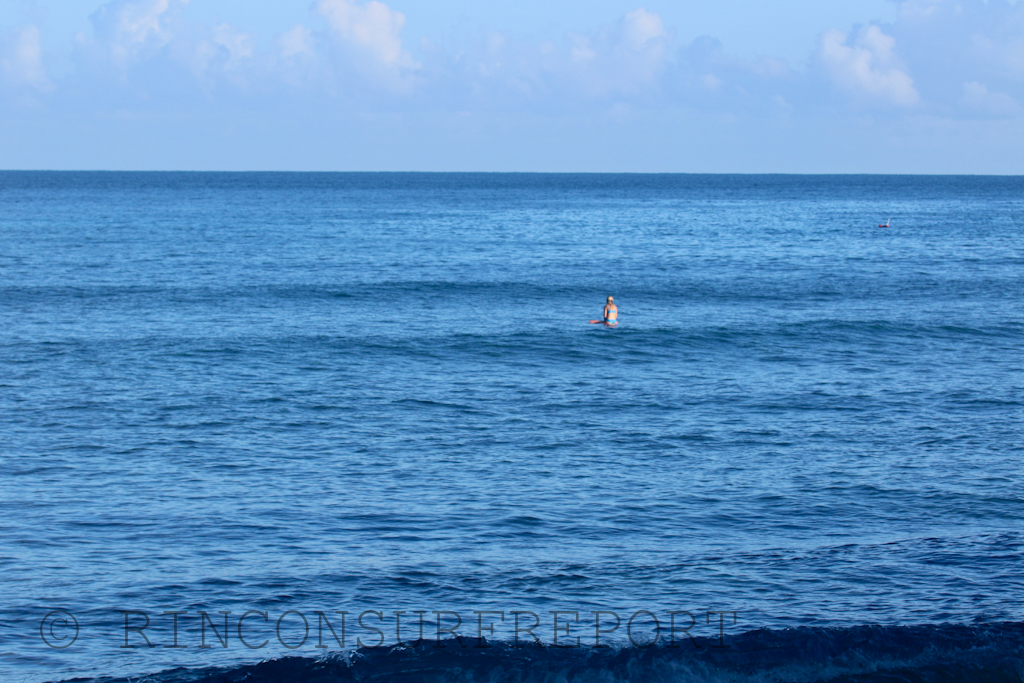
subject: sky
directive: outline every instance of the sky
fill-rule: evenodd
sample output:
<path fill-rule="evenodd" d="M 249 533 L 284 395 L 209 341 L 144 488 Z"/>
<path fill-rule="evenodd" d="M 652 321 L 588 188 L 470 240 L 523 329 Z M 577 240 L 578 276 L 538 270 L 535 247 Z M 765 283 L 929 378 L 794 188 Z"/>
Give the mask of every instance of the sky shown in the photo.
<path fill-rule="evenodd" d="M 0 0 L 0 169 L 687 172 L 1024 174 L 1024 0 L 520 0 L 514 3 L 446 0 Z"/>

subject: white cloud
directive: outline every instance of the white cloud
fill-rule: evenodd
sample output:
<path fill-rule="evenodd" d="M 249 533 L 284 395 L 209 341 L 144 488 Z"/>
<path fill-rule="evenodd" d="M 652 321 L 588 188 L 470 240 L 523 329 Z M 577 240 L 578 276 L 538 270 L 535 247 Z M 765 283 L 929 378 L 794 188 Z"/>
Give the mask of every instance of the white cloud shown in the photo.
<path fill-rule="evenodd" d="M 722 86 L 723 80 L 711 73 L 700 76 L 700 83 L 709 91 L 718 91 Z"/>
<path fill-rule="evenodd" d="M 668 65 L 668 51 L 672 38 L 660 16 L 643 8 L 637 8 L 623 16 L 619 21 L 589 36 L 574 34 L 569 36 L 572 43 L 565 65 L 549 64 L 557 70 L 568 70 L 575 86 L 592 97 L 621 97 L 650 90 Z"/>
<path fill-rule="evenodd" d="M 858 31 L 852 44 L 848 44 L 848 35 L 834 28 L 822 35 L 819 50 L 819 58 L 834 81 L 841 87 L 861 99 L 905 107 L 918 104 L 920 97 L 909 74 L 902 68 L 895 56 L 895 38 L 884 33 L 877 25 L 869 25 Z"/>
<path fill-rule="evenodd" d="M 672 95 L 673 100 L 687 103 L 690 107 L 725 113 L 744 113 L 759 116 L 772 115 L 779 110 L 778 101 L 806 101 L 807 97 L 801 95 L 801 89 L 807 90 L 811 84 L 807 76 L 794 71 L 783 61 L 770 58 L 743 59 L 727 52 L 721 42 L 708 36 L 701 36 L 679 50 L 661 80 Z"/>
<path fill-rule="evenodd" d="M 634 51 L 643 51 L 654 41 L 667 37 L 663 22 L 659 15 L 649 12 L 643 8 L 639 8 L 626 14 L 623 20 L 624 35 L 626 44 Z"/>
<path fill-rule="evenodd" d="M 963 95 L 960 102 L 966 108 L 977 113 L 999 117 L 1006 117 L 1019 115 L 1022 111 L 1020 105 L 1009 95 L 999 92 L 992 92 L 984 85 L 975 81 L 963 83 Z"/>
<path fill-rule="evenodd" d="M 856 111 L 871 105 L 887 108 L 894 117 L 913 112 L 957 118 L 1013 117 L 1024 115 L 1017 103 L 1024 102 L 1024 0 L 1015 5 L 998 0 L 903 0 L 893 24 L 870 24 L 848 32 L 832 29 L 821 36 L 809 69 L 797 69 L 772 57 L 742 58 L 714 38 L 703 36 L 684 46 L 674 45 L 674 32 L 657 13 L 639 6 L 606 25 L 539 41 L 503 32 L 480 32 L 457 48 L 415 40 L 415 53 L 403 37 L 406 17 L 380 0 L 317 0 L 309 11 L 325 24 L 316 30 L 300 23 L 284 30 L 261 48 L 255 37 L 232 26 L 186 21 L 187 0 L 110 0 L 91 15 L 93 35 L 80 40 L 71 74 L 57 79 L 46 72 L 37 29 L 31 27 L 0 41 L 0 77 L 5 83 L 60 92 L 66 83 L 83 98 L 130 108 L 132 99 L 153 106 L 216 106 L 217 101 L 244 103 L 255 97 L 344 101 L 368 108 L 393 107 L 402 110 L 540 112 L 559 115 L 627 105 L 615 111 L 632 112 L 678 106 L 737 115 L 770 116 L 784 101 L 786 112 L 812 112 L 827 96 L 820 77 L 847 96 L 841 102 Z"/>
<path fill-rule="evenodd" d="M 156 49 L 166 45 L 174 38 L 170 23 L 175 11 L 187 4 L 189 0 L 112 0 L 101 7 L 90 17 L 97 40 L 106 48 L 115 64 L 123 68 L 130 64 L 131 59 L 146 49 Z"/>
<path fill-rule="evenodd" d="M 236 68 L 247 59 L 251 59 L 255 53 L 255 39 L 252 35 L 237 31 L 228 24 L 220 24 L 214 28 L 214 35 L 213 42 L 227 52 L 228 57 L 225 68 Z"/>
<path fill-rule="evenodd" d="M 411 66 L 411 60 L 402 48 L 401 32 L 405 22 L 405 17 L 402 13 L 391 10 L 387 5 L 377 0 L 372 0 L 365 4 L 359 4 L 353 0 L 319 0 L 316 6 L 317 10 L 326 20 L 332 34 L 349 46 L 386 66 Z"/>
<path fill-rule="evenodd" d="M 934 15 L 941 10 L 944 0 L 905 0 L 900 3 L 899 12 L 900 18 L 904 20 L 915 20 L 926 19 Z"/>
<path fill-rule="evenodd" d="M 314 55 L 315 47 L 311 31 L 303 25 L 299 24 L 284 32 L 279 38 L 278 42 L 281 56 L 286 59 L 294 58 L 298 56 L 311 57 Z"/>
<path fill-rule="evenodd" d="M 1002 92 L 1017 100 L 1024 98 L 1024 2 L 1013 3 L 1003 0 L 905 0 L 900 6 L 897 21 L 888 29 L 899 42 L 900 57 L 913 69 L 915 84 L 925 104 L 961 113 L 980 112 L 977 106 L 966 106 L 966 102 L 977 103 L 978 95 L 964 92 L 964 83 L 982 84 L 990 92 Z"/>
<path fill-rule="evenodd" d="M 573 46 L 570 52 L 570 58 L 573 63 L 580 64 L 584 64 L 592 61 L 598 56 L 597 52 L 590 47 L 589 40 L 583 36 L 573 36 L 572 40 Z"/>
<path fill-rule="evenodd" d="M 670 48 L 673 37 L 660 16 L 639 7 L 614 21 L 587 33 L 567 33 L 561 39 L 535 41 L 500 32 L 479 35 L 475 41 L 454 52 L 432 45 L 423 51 L 424 64 L 417 90 L 431 108 L 461 110 L 505 108 L 515 112 L 576 110 L 595 102 L 602 102 L 610 106 L 625 100 L 648 102 L 661 97 L 663 76 L 671 64 Z"/>
<path fill-rule="evenodd" d="M 976 33 L 970 36 L 971 45 L 970 54 L 983 64 L 992 67 L 1000 72 L 1004 76 L 1024 81 L 1024 26 L 1020 26 L 1016 32 L 1008 31 L 1001 31 L 999 35 L 986 35 Z M 1020 18 L 1024 24 L 1024 15 Z"/>
<path fill-rule="evenodd" d="M 42 61 L 41 36 L 38 27 L 31 25 L 16 31 L 6 44 L 0 44 L 0 69 L 7 83 L 17 86 L 27 86 L 40 91 L 49 91 L 53 87 Z"/>
<path fill-rule="evenodd" d="M 167 58 L 187 66 L 207 93 L 217 84 L 219 78 L 223 78 L 237 87 L 244 89 L 248 87 L 251 79 L 257 75 L 253 70 L 256 53 L 256 40 L 254 36 L 239 31 L 230 25 L 221 23 L 211 28 L 206 36 L 177 37 L 168 45 L 170 49 Z"/>

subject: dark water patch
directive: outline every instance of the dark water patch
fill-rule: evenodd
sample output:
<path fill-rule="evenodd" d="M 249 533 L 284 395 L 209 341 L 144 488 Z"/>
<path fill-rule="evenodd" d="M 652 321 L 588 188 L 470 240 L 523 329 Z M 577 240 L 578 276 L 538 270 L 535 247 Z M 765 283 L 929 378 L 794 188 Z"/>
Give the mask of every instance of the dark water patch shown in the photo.
<path fill-rule="evenodd" d="M 379 649 L 364 648 L 341 654 L 330 654 L 317 659 L 289 657 L 238 667 L 207 669 L 177 669 L 146 675 L 143 680 L 161 683 L 339 683 L 351 681 L 430 681 L 605 682 L 669 681 L 682 683 L 710 681 L 771 681 L 801 683 L 1017 683 L 1024 673 L 1024 624 L 1011 622 L 973 625 L 863 626 L 848 628 L 802 628 L 752 631 L 726 638 L 692 637 L 680 631 L 672 645 L 556 648 L 529 644 L 517 646 L 469 636 Z M 101 677 L 68 679 L 85 683 L 112 683 L 119 679 Z"/>

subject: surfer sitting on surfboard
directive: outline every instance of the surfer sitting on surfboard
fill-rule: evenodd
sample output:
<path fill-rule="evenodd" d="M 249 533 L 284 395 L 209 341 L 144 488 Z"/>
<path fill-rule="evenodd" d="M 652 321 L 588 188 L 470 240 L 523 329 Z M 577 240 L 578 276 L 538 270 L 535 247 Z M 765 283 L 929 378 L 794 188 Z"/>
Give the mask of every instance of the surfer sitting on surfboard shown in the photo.
<path fill-rule="evenodd" d="M 603 320 L 590 320 L 590 324 L 597 324 L 602 323 L 608 327 L 616 327 L 618 323 L 618 310 L 615 304 L 612 296 L 609 296 L 603 310 Z"/>
<path fill-rule="evenodd" d="M 606 305 L 604 306 L 603 313 L 604 320 L 603 321 L 606 326 L 612 327 L 617 326 L 617 322 L 618 310 L 615 304 L 612 296 L 608 296 Z"/>

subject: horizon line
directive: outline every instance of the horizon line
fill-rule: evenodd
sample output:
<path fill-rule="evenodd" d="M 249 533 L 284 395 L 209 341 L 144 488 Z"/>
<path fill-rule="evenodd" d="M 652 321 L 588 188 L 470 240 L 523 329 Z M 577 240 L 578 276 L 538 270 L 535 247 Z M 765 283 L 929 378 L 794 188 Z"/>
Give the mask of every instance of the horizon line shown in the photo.
<path fill-rule="evenodd" d="M 799 172 L 717 171 L 713 172 L 693 171 L 478 171 L 370 170 L 280 170 L 257 169 L 243 170 L 151 169 L 0 169 L 0 174 L 29 173 L 85 173 L 188 174 L 313 174 L 446 175 L 584 175 L 596 176 L 619 175 L 650 176 L 841 176 L 845 177 L 860 176 L 897 177 L 990 177 L 1013 178 L 1024 177 L 1024 174 L 992 173 L 891 173 L 869 172 Z"/>

